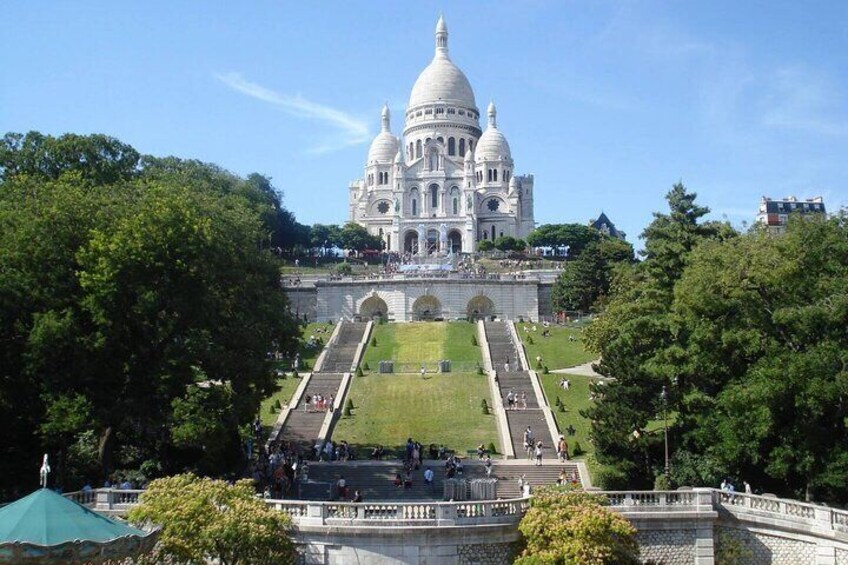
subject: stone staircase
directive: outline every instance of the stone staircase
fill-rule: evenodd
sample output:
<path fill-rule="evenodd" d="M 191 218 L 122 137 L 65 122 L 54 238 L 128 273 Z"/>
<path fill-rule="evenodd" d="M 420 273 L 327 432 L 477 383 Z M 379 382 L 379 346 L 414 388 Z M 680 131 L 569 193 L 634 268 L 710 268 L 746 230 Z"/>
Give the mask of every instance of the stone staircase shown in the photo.
<path fill-rule="evenodd" d="M 541 406 L 540 400 L 536 396 L 529 372 L 521 367 L 520 357 L 506 322 L 485 322 L 484 326 L 492 360 L 497 376 L 497 382 L 502 403 L 506 412 L 508 428 L 515 455 L 518 460 L 527 456 L 524 444 L 524 432 L 529 425 L 534 438 L 543 442 L 543 458 L 555 457 L 555 439 L 551 437 Z M 508 410 L 507 397 L 510 391 L 520 397 L 522 393 L 526 395 L 526 409 L 519 409 L 521 405 L 517 402 L 514 410 Z M 504 372 L 504 363 L 509 360 L 510 372 Z"/>
<path fill-rule="evenodd" d="M 413 472 L 413 484 L 412 488 L 396 487 L 393 483 L 396 473 L 404 474 L 402 461 L 390 461 L 365 461 L 322 463 L 309 463 L 309 481 L 300 485 L 299 499 L 308 500 L 327 500 L 335 495 L 333 487 L 340 476 L 344 476 L 351 498 L 355 490 L 360 490 L 365 502 L 397 502 L 401 501 L 442 500 L 444 485 L 444 461 L 425 460 L 419 470 Z M 570 462 L 560 464 L 550 461 L 541 466 L 514 463 L 504 464 L 494 461 L 492 477 L 498 479 L 496 490 L 498 498 L 520 498 L 519 479 L 523 475 L 531 487 L 555 484 L 562 470 L 570 477 L 575 473 L 579 477 L 577 466 Z M 484 466 L 476 460 L 463 460 L 464 466 L 463 478 L 470 480 L 486 477 Z M 423 473 L 428 465 L 434 470 L 434 483 L 430 488 L 424 484 Z"/>
<path fill-rule="evenodd" d="M 344 322 L 334 342 L 328 346 L 320 371 L 312 374 L 298 404 L 293 406 L 283 427 L 277 437 L 284 442 L 293 442 L 300 447 L 303 453 L 308 454 L 317 440 L 326 416 L 326 411 L 305 411 L 306 404 L 304 400 L 307 396 L 313 399 L 317 394 L 329 399 L 330 395 L 337 396 L 344 372 L 350 372 L 356 351 L 367 327 L 367 323 L 352 323 Z M 336 405 L 341 404 L 341 399 L 336 398 Z"/>
<path fill-rule="evenodd" d="M 350 372 L 356 351 L 367 327 L 367 323 L 353 322 L 344 322 L 338 334 L 335 342 L 330 345 L 325 353 L 325 357 L 320 370 L 322 372 L 339 373 Z"/>

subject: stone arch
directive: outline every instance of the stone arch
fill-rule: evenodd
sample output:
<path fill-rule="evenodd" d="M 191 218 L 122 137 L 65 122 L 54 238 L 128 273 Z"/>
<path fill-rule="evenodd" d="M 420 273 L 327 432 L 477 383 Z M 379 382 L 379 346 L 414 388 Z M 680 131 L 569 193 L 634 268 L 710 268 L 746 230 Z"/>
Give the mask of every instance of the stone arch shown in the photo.
<path fill-rule="evenodd" d="M 418 232 L 414 230 L 410 230 L 405 233 L 404 238 L 403 251 L 406 253 L 410 253 L 414 254 L 418 253 Z"/>
<path fill-rule="evenodd" d="M 462 253 L 462 235 L 459 231 L 454 229 L 449 231 L 447 235 L 448 239 L 448 251 L 455 253 Z"/>
<path fill-rule="evenodd" d="M 361 303 L 359 307 L 359 314 L 363 320 L 378 320 L 387 318 L 388 307 L 386 302 L 379 296 L 375 294 L 372 294 Z"/>
<path fill-rule="evenodd" d="M 489 297 L 482 294 L 478 294 L 470 299 L 467 306 L 467 318 L 471 321 L 490 318 L 494 313 L 495 306 L 493 302 Z"/>
<path fill-rule="evenodd" d="M 416 299 L 412 307 L 413 319 L 418 321 L 433 320 L 436 318 L 440 317 L 442 308 L 441 303 L 435 296 L 429 295 L 423 295 Z"/>

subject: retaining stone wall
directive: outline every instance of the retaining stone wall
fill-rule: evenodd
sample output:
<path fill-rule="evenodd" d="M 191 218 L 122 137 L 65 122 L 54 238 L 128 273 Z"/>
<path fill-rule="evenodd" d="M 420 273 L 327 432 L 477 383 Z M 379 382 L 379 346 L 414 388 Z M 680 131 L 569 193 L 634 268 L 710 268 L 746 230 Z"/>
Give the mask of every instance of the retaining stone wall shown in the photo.
<path fill-rule="evenodd" d="M 637 540 L 640 546 L 640 555 L 643 560 L 649 560 L 666 565 L 690 565 L 695 562 L 695 529 L 687 530 L 650 530 L 637 532 Z"/>
<path fill-rule="evenodd" d="M 837 548 L 835 553 L 836 557 L 836 565 L 848 565 L 848 550 L 845 550 Z"/>
<path fill-rule="evenodd" d="M 458 548 L 459 559 L 458 563 L 462 565 L 509 565 L 517 551 L 517 544 L 513 543 L 493 543 L 491 544 L 471 544 L 463 545 Z"/>
<path fill-rule="evenodd" d="M 812 564 L 816 562 L 816 545 L 812 543 L 738 529 L 718 526 L 716 530 L 716 549 L 717 563 L 721 563 L 720 556 L 725 555 L 733 555 L 740 565 L 756 565 L 766 563 L 773 565 L 791 565 Z"/>

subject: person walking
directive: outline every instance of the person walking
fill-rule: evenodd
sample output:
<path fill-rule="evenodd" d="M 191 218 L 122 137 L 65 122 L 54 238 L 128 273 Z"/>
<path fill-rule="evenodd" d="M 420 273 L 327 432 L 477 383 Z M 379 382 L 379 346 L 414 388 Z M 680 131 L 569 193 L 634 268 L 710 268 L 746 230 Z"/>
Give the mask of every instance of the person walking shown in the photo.
<path fill-rule="evenodd" d="M 491 456 L 487 455 L 484 461 L 484 464 L 487 478 L 491 478 L 492 468 L 492 461 Z"/>
<path fill-rule="evenodd" d="M 543 446 L 542 441 L 537 441 L 535 448 L 535 457 L 536 461 L 535 466 L 542 466 L 542 462 L 543 452 L 542 448 Z"/>

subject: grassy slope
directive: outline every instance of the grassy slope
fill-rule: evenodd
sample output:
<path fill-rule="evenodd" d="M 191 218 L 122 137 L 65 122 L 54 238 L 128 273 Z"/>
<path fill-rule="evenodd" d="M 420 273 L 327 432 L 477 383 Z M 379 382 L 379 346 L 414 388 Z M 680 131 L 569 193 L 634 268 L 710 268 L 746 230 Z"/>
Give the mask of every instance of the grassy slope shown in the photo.
<path fill-rule="evenodd" d="M 461 453 L 474 448 L 481 443 L 493 443 L 500 449 L 494 415 L 483 415 L 480 407 L 483 397 L 492 405 L 486 377 L 467 373 L 429 374 L 425 379 L 410 375 L 381 375 L 373 374 L 354 379 L 350 395 L 355 408 L 351 417 L 342 416 L 332 436 L 337 441 L 346 440 L 354 445 L 360 457 L 366 457 L 371 448 L 381 443 L 389 451 L 399 452 L 409 436 L 427 446 L 431 443 L 442 444 Z"/>
<path fill-rule="evenodd" d="M 584 350 L 582 342 L 582 332 L 578 329 L 570 327 L 554 326 L 543 328 L 541 324 L 536 324 L 537 332 L 523 332 L 524 327 L 531 329 L 533 324 L 515 323 L 517 334 L 524 344 L 529 364 L 535 369 L 537 356 L 541 356 L 543 365 L 547 365 L 550 370 L 573 367 L 593 360 L 596 356 Z M 549 330 L 551 335 L 543 338 L 542 333 L 545 329 Z M 527 344 L 528 337 L 532 337 L 534 344 Z M 569 336 L 573 336 L 577 341 L 569 341 Z"/>
<path fill-rule="evenodd" d="M 574 436 L 565 435 L 572 453 L 577 442 L 587 454 L 578 458 L 585 459 L 594 466 L 594 446 L 588 441 L 591 424 L 589 420 L 581 416 L 579 411 L 589 407 L 593 403 L 589 399 L 589 385 L 594 379 L 581 375 L 539 374 L 544 390 L 560 429 L 564 433 L 570 424 L 575 428 L 576 432 Z M 570 388 L 567 392 L 557 385 L 563 376 L 570 381 Z M 558 396 L 565 407 L 566 412 L 560 412 L 555 403 Z M 589 468 L 594 476 L 596 469 Z"/>
<path fill-rule="evenodd" d="M 279 414 L 270 412 L 270 408 L 276 400 L 280 400 L 281 405 L 285 405 L 288 403 L 301 380 L 297 378 L 288 377 L 283 379 L 278 379 L 277 384 L 279 388 L 274 394 L 262 401 L 260 412 L 260 416 L 263 426 L 270 427 L 276 420 Z"/>
<path fill-rule="evenodd" d="M 377 341 L 377 347 L 369 345 L 363 357 L 363 364 L 367 362 L 371 370 L 376 370 L 379 360 L 392 360 L 399 365 L 415 365 L 426 362 L 429 366 L 441 359 L 450 359 L 455 365 L 474 366 L 482 360 L 480 346 L 472 346 L 472 337 L 476 332 L 476 325 L 463 322 L 423 322 L 421 323 L 387 324 L 375 326 L 372 335 Z"/>

